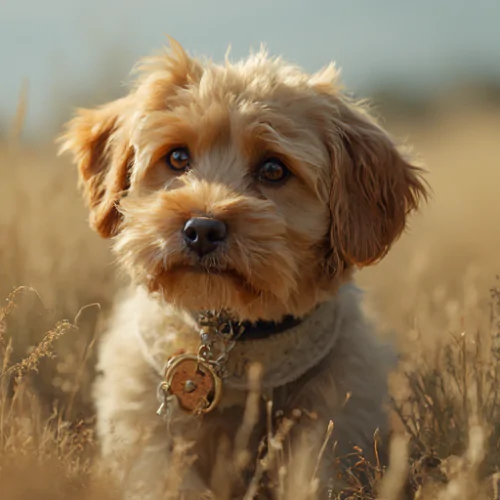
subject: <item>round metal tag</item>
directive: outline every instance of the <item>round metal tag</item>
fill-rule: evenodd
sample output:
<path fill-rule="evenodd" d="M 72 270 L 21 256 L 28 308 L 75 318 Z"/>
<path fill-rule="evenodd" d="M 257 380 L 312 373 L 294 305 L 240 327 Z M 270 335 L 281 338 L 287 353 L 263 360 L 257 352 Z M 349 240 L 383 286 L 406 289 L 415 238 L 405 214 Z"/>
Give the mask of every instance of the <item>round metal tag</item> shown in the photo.
<path fill-rule="evenodd" d="M 173 395 L 177 398 L 180 407 L 185 410 L 197 414 L 201 414 L 210 412 L 216 407 L 220 400 L 222 387 L 221 380 L 211 365 L 193 355 L 181 355 L 172 358 L 166 367 L 165 374 L 165 381 L 168 387 L 169 393 Z"/>

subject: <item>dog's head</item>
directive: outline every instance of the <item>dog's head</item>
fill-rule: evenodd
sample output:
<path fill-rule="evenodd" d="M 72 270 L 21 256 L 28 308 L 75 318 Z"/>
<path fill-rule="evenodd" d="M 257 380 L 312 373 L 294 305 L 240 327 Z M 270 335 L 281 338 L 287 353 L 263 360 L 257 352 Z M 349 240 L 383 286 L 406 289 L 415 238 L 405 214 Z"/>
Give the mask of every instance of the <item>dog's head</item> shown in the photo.
<path fill-rule="evenodd" d="M 411 164 L 399 153 L 391 139 L 368 115 L 362 106 L 348 99 L 340 89 L 336 70 L 331 65 L 313 76 L 261 52 L 240 63 L 220 66 L 190 58 L 175 41 L 169 52 L 143 61 L 136 84 L 127 96 L 95 110 L 80 110 L 63 136 L 63 150 L 72 151 L 78 165 L 81 183 L 90 211 L 90 225 L 103 237 L 114 237 L 114 251 L 135 282 L 162 293 L 167 300 L 191 310 L 227 308 L 245 319 L 276 319 L 287 313 L 302 315 L 335 291 L 341 282 L 349 277 L 352 267 L 372 264 L 381 259 L 404 229 L 407 215 L 426 193 L 420 170 Z"/>

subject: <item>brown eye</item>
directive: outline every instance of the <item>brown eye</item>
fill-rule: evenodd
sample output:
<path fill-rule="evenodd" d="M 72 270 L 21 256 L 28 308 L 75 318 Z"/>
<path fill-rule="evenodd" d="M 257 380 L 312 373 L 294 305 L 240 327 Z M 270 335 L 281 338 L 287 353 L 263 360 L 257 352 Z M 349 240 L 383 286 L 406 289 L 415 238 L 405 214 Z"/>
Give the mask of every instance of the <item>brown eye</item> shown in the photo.
<path fill-rule="evenodd" d="M 189 168 L 190 164 L 190 159 L 189 152 L 187 148 L 175 148 L 169 152 L 166 156 L 166 160 L 167 164 L 172 170 L 180 172 L 184 171 Z"/>
<path fill-rule="evenodd" d="M 277 184 L 282 183 L 290 176 L 290 172 L 284 165 L 280 160 L 272 158 L 265 161 L 260 167 L 258 171 L 258 179 L 262 182 L 272 183 Z"/>

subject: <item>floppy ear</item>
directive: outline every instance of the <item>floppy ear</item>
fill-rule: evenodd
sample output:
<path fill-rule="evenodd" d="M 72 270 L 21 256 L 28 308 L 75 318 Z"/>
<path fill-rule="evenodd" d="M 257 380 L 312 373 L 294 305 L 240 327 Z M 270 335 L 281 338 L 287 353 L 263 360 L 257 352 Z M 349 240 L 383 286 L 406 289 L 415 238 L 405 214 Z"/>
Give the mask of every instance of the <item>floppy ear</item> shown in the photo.
<path fill-rule="evenodd" d="M 77 111 L 76 117 L 67 124 L 66 131 L 60 138 L 61 145 L 60 152 L 70 151 L 78 167 L 79 177 L 79 183 L 82 188 L 85 200 L 90 210 L 89 222 L 91 227 L 103 237 L 108 238 L 118 233 L 121 217 L 116 207 L 127 186 L 128 171 L 133 158 L 133 150 L 129 142 L 128 120 L 130 95 L 93 110 L 81 109 Z"/>
<path fill-rule="evenodd" d="M 324 126 L 332 164 L 330 198 L 331 221 L 329 267 L 336 273 L 352 265 L 363 266 L 373 264 L 384 257 L 393 243 L 405 229 L 407 214 L 418 207 L 420 201 L 427 198 L 426 184 L 422 177 L 423 170 L 412 164 L 399 151 L 389 136 L 368 114 L 361 105 L 347 100 L 331 82 L 328 87 L 319 84 L 319 89 L 328 103 L 322 108 Z"/>

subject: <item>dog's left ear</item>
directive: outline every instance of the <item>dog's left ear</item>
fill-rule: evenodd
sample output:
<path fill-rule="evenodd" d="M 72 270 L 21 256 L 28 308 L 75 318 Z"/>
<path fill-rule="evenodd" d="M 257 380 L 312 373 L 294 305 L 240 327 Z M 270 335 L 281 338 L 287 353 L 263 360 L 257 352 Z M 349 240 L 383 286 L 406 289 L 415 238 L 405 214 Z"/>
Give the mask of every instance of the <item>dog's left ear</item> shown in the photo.
<path fill-rule="evenodd" d="M 312 83 L 324 101 L 321 111 L 321 120 L 332 163 L 330 195 L 330 205 L 331 219 L 329 267 L 336 273 L 352 265 L 360 267 L 372 264 L 383 258 L 393 243 L 405 229 L 407 215 L 418 207 L 421 200 L 427 198 L 427 186 L 422 177 L 423 170 L 409 162 L 398 149 L 390 137 L 368 114 L 363 106 L 343 96 L 336 82 L 336 73 L 331 81 L 325 83 L 324 74 L 313 77 Z"/>
<path fill-rule="evenodd" d="M 60 153 L 70 151 L 78 167 L 79 181 L 85 199 L 90 211 L 89 223 L 91 227 L 103 237 L 108 238 L 118 233 L 121 217 L 117 208 L 118 203 L 127 186 L 128 170 L 133 157 L 133 150 L 130 145 L 129 134 L 127 130 L 131 95 L 111 102 L 96 109 L 81 109 L 77 111 L 77 116 L 66 125 L 66 132 L 58 139 L 61 144 Z"/>

